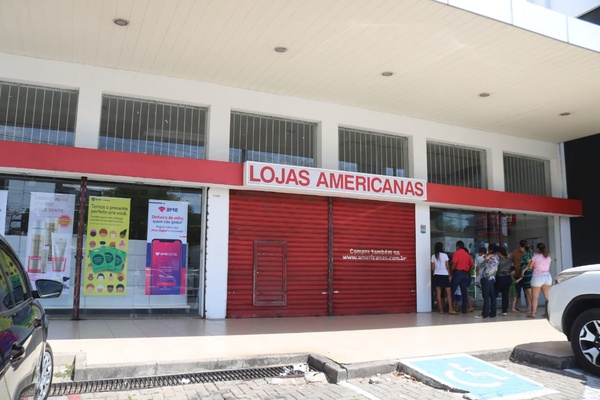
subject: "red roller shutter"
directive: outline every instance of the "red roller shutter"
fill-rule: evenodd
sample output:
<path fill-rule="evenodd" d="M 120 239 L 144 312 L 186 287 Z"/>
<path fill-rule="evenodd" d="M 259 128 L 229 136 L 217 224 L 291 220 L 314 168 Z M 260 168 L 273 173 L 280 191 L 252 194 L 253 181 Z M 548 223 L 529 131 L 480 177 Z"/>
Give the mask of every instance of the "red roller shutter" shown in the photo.
<path fill-rule="evenodd" d="M 328 251 L 328 199 L 324 197 L 291 195 L 278 193 L 230 191 L 229 259 L 227 311 L 227 317 L 317 316 L 327 315 Z M 266 266 L 270 274 L 277 275 L 276 285 L 284 285 L 281 293 L 275 295 L 271 305 L 264 293 L 254 293 L 253 289 L 256 282 L 261 285 L 266 281 L 260 279 L 255 281 L 254 273 L 264 271 Z M 255 255 L 255 245 L 262 249 L 261 242 L 277 242 L 286 253 L 285 265 L 279 266 L 275 265 L 277 257 L 276 253 Z M 282 272 L 285 276 L 277 276 Z"/>
<path fill-rule="evenodd" d="M 367 314 L 374 313 L 403 313 L 416 311 L 416 278 L 414 205 L 408 204 L 335 198 L 333 209 L 333 247 L 334 251 L 333 272 L 333 315 Z"/>

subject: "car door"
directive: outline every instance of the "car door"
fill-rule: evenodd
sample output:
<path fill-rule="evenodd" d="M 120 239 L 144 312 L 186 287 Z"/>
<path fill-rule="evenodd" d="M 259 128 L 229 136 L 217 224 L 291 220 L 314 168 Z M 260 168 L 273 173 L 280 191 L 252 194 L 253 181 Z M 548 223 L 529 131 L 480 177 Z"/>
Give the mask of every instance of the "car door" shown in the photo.
<path fill-rule="evenodd" d="M 2 378 L 10 394 L 10 398 L 15 398 L 31 383 L 43 351 L 44 332 L 42 322 L 42 311 L 39 305 L 33 298 L 29 281 L 16 256 L 5 243 L 0 242 L 0 291 L 3 291 L 0 303 L 0 336 L 0 351 L 2 355 Z"/>

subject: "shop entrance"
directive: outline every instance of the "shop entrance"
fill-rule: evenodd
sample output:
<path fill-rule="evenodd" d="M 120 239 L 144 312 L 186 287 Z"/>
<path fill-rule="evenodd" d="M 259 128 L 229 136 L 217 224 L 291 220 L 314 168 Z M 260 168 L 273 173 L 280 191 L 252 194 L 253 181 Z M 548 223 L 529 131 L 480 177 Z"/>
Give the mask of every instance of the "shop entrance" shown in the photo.
<path fill-rule="evenodd" d="M 414 312 L 416 308 L 414 205 L 408 204 L 313 196 L 303 196 L 273 193 L 231 191 L 230 197 L 229 271 L 227 309 L 227 317 L 319 316 Z"/>

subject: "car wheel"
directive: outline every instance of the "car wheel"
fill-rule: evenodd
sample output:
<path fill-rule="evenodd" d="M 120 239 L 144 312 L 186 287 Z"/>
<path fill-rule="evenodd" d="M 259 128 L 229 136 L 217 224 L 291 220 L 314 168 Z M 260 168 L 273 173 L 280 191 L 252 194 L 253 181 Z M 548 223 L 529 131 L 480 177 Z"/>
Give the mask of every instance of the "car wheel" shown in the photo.
<path fill-rule="evenodd" d="M 584 312 L 575 319 L 571 332 L 571 346 L 577 362 L 583 369 L 600 377 L 600 309 L 592 309 Z"/>
<path fill-rule="evenodd" d="M 35 400 L 46 400 L 49 394 L 52 381 L 53 373 L 53 354 L 50 345 L 46 344 L 44 353 L 41 362 L 39 370 L 37 375 Z"/>

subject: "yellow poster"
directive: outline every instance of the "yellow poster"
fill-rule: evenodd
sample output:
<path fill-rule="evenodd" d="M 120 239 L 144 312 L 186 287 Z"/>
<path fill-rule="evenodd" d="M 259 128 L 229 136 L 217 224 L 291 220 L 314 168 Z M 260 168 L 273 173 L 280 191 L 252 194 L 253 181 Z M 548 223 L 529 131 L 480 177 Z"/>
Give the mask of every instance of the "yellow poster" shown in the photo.
<path fill-rule="evenodd" d="M 89 200 L 86 247 L 86 260 L 83 281 L 84 294 L 90 296 L 125 296 L 127 287 L 127 265 L 130 211 L 130 199 L 102 197 L 92 197 Z"/>

